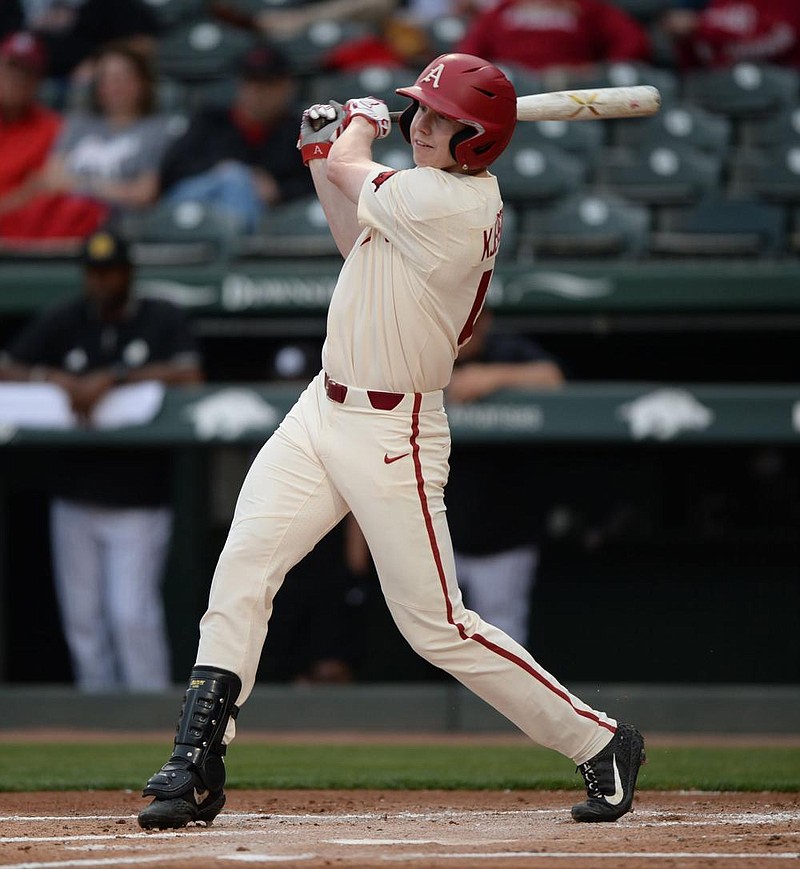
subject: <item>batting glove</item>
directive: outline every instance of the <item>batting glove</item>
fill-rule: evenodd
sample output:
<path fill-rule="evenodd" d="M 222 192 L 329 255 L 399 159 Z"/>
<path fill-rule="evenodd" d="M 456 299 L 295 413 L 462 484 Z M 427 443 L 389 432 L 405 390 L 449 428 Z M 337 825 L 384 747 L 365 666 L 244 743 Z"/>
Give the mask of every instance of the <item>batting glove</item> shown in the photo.
<path fill-rule="evenodd" d="M 300 151 L 304 165 L 308 165 L 309 160 L 326 158 L 332 143 L 344 129 L 346 115 L 343 107 L 339 102 L 331 101 L 326 104 L 315 104 L 305 110 L 302 115 L 297 147 Z"/>
<path fill-rule="evenodd" d="M 388 136 L 391 129 L 391 122 L 387 105 L 384 101 L 371 97 L 348 100 L 344 106 L 345 115 L 344 126 L 346 128 L 354 117 L 363 117 L 371 123 L 375 130 L 375 138 L 379 139 Z"/>

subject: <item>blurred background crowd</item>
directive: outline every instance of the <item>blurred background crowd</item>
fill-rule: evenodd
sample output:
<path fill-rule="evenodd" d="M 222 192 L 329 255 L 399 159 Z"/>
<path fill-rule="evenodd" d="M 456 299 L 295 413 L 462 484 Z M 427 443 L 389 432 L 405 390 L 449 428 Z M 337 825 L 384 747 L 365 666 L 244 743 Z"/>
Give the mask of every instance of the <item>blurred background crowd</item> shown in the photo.
<path fill-rule="evenodd" d="M 5 251 L 65 249 L 101 225 L 115 224 L 129 237 L 146 234 L 146 223 L 188 201 L 203 204 L 233 238 L 258 251 L 258 236 L 268 236 L 287 205 L 313 192 L 295 154 L 297 115 L 308 102 L 371 93 L 401 108 L 393 88 L 409 81 L 430 58 L 448 49 L 477 54 L 503 66 L 521 93 L 646 82 L 660 87 L 666 111 L 650 123 L 604 125 L 524 124 L 496 170 L 521 232 L 505 243 L 505 255 L 527 256 L 557 244 L 537 234 L 537 214 L 590 228 L 622 221 L 628 230 L 615 252 L 670 249 L 669 230 L 699 228 L 720 220 L 719 199 L 747 200 L 739 218 L 747 229 L 758 228 L 762 252 L 787 252 L 795 222 L 798 164 L 785 149 L 797 146 L 797 69 L 800 64 L 800 7 L 790 0 L 614 0 L 329 0 L 116 0 L 1 0 L 0 15 L 0 243 Z"/>

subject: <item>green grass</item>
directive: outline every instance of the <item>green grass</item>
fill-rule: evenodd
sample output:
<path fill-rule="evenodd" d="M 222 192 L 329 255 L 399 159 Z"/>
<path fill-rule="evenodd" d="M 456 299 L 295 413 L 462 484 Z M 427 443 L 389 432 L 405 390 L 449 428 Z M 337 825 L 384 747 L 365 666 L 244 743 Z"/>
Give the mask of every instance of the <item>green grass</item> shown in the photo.
<path fill-rule="evenodd" d="M 581 780 L 570 762 L 551 751 L 523 745 L 515 746 L 376 745 L 276 744 L 234 744 L 228 756 L 228 788 L 457 789 L 541 789 L 580 788 Z M 126 742 L 114 745 L 106 742 L 95 744 L 11 743 L 0 746 L 0 791 L 111 789 L 137 789 L 166 760 L 164 746 Z M 648 749 L 648 763 L 640 773 L 640 787 L 664 790 L 680 789 L 800 792 L 800 748 L 665 747 Z"/>

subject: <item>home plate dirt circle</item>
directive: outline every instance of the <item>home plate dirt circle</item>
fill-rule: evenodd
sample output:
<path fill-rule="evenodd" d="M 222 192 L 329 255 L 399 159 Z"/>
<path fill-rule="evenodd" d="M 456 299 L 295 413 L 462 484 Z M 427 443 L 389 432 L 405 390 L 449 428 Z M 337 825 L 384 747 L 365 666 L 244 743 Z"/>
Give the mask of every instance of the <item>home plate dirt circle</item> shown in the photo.
<path fill-rule="evenodd" d="M 599 867 L 730 867 L 752 869 L 800 861 L 800 794 L 776 793 L 639 792 L 634 811 L 615 824 L 575 824 L 568 809 L 581 795 L 575 791 L 231 791 L 226 809 L 210 827 L 194 826 L 178 831 L 140 831 L 134 814 L 144 803 L 137 792 L 0 793 L 0 865 L 19 869 L 80 869 L 158 865 L 172 869 L 202 869 L 245 864 L 309 869 L 407 866 L 416 869 L 442 869 L 446 867 Z"/>

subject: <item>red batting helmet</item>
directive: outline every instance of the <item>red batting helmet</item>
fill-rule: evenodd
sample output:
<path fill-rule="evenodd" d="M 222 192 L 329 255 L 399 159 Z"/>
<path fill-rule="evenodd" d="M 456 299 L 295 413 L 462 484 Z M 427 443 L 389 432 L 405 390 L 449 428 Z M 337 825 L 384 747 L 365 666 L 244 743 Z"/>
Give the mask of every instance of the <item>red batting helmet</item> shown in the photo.
<path fill-rule="evenodd" d="M 516 94 L 512 84 L 500 69 L 478 57 L 460 53 L 452 53 L 439 56 L 424 69 L 413 85 L 395 90 L 399 94 L 408 97 L 414 101 L 401 115 L 399 123 L 406 140 L 410 140 L 410 126 L 419 102 L 443 116 L 467 125 L 468 128 L 454 135 L 450 145 L 452 155 L 461 168 L 470 170 L 488 167 L 501 154 L 510 141 L 516 122 Z"/>

